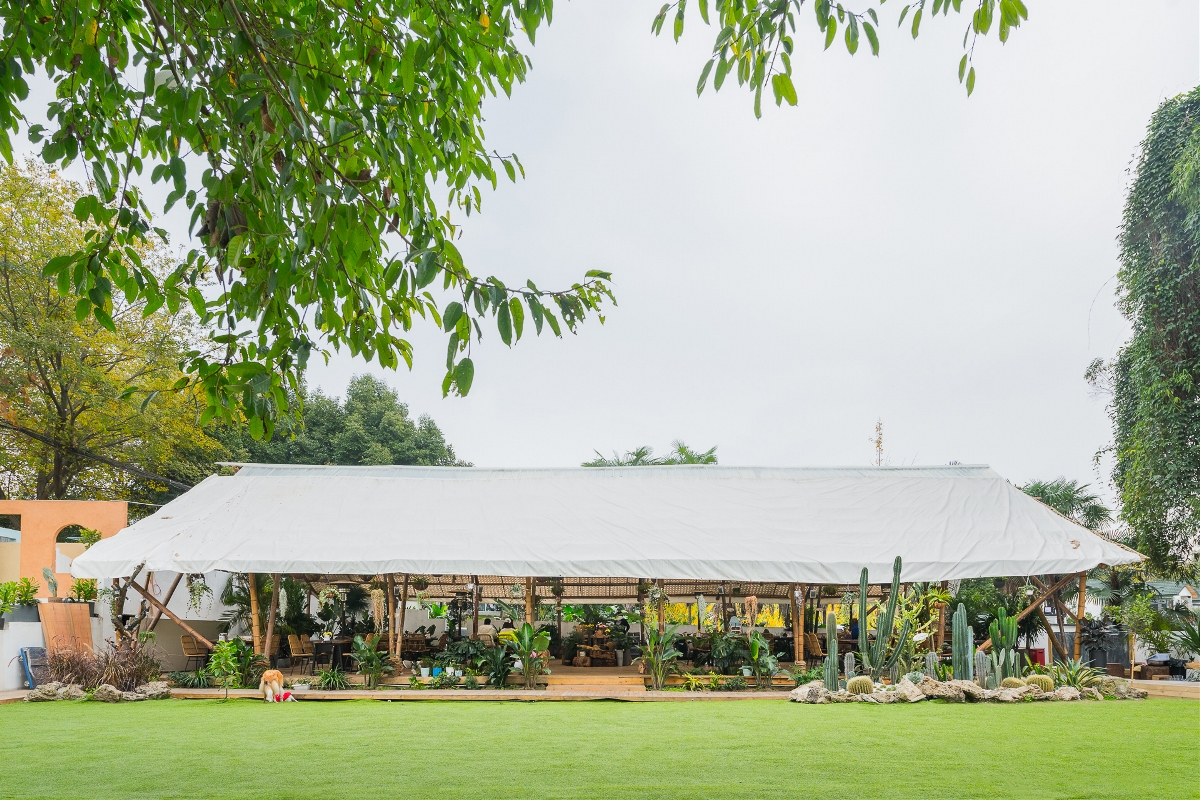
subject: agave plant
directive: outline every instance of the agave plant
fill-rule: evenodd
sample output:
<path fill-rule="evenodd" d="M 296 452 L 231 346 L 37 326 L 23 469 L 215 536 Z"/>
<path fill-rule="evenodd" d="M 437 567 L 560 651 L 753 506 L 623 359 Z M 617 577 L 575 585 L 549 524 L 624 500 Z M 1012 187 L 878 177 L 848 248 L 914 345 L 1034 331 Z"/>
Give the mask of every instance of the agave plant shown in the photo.
<path fill-rule="evenodd" d="M 1081 691 L 1094 686 L 1100 682 L 1102 673 L 1098 670 L 1086 665 L 1079 659 L 1073 659 L 1065 662 L 1061 661 L 1056 662 L 1053 672 L 1053 678 L 1056 685 L 1061 686 L 1068 686 Z"/>
<path fill-rule="evenodd" d="M 549 634 L 544 631 L 536 631 L 530 623 L 526 621 L 515 633 L 514 637 L 507 642 L 512 649 L 517 659 L 521 661 L 526 689 L 535 689 L 537 676 L 546 671 L 547 655 L 547 650 L 550 640 Z"/>

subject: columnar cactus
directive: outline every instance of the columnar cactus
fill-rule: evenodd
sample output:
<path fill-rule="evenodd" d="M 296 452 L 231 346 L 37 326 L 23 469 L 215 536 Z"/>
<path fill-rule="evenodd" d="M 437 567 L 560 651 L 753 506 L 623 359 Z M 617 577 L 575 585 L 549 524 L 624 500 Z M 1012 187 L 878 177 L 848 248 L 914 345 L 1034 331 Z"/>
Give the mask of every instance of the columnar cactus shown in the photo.
<path fill-rule="evenodd" d="M 925 660 L 924 674 L 934 680 L 938 680 L 937 666 L 939 662 L 939 656 L 935 653 L 931 651 L 926 653 Z"/>
<path fill-rule="evenodd" d="M 996 657 L 994 662 L 999 679 L 1014 677 L 1019 677 L 1019 668 L 1017 664 L 1016 652 L 1018 633 L 1017 619 L 1013 617 L 1008 617 L 1006 609 L 1000 607 L 997 611 L 997 618 L 990 623 L 989 632 Z"/>
<path fill-rule="evenodd" d="M 843 660 L 845 677 L 847 681 L 848 681 L 856 676 L 856 672 L 855 668 L 856 664 L 854 654 L 851 652 L 845 654 Z"/>
<path fill-rule="evenodd" d="M 989 661 L 988 654 L 984 651 L 980 650 L 976 650 L 974 654 L 974 675 L 973 679 L 982 687 L 986 688 Z"/>
<path fill-rule="evenodd" d="M 827 647 L 828 651 L 824 664 L 824 679 L 825 687 L 828 691 L 835 692 L 839 690 L 838 675 L 838 653 L 836 616 L 833 611 L 829 609 L 826 619 Z"/>
<path fill-rule="evenodd" d="M 886 608 L 877 618 L 875 642 L 869 641 L 867 619 L 868 570 L 864 567 L 860 576 L 859 611 L 859 650 L 865 672 L 877 680 L 894 666 L 909 635 L 911 624 L 909 620 L 904 621 L 899 632 L 895 648 L 888 655 L 888 645 L 891 639 L 895 624 L 896 607 L 899 598 L 902 561 L 899 556 L 894 560 L 893 578 Z"/>
<path fill-rule="evenodd" d="M 964 605 L 960 603 L 952 618 L 952 667 L 954 678 L 960 680 L 974 680 L 974 664 L 975 658 L 974 633 L 967 620 L 967 613 Z"/>

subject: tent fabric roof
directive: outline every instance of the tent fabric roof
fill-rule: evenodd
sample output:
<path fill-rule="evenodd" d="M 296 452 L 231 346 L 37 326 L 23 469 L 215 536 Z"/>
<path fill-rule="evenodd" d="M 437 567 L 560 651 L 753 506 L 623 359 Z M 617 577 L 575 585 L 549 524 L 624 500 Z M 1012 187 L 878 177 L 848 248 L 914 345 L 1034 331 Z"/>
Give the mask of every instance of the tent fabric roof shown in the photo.
<path fill-rule="evenodd" d="M 852 584 L 865 565 L 875 582 L 890 582 L 893 558 L 902 555 L 904 581 L 1079 572 L 1096 566 L 1136 562 L 1141 556 L 1087 530 L 1018 490 L 986 466 L 803 468 L 693 466 L 548 469 L 244 465 L 235 476 L 212 476 L 156 513 L 95 545 L 72 562 L 76 577 L 110 578 L 128 575 L 141 563 L 149 570 L 194 573 L 214 571 L 377 575 L 385 573 L 646 578 Z"/>

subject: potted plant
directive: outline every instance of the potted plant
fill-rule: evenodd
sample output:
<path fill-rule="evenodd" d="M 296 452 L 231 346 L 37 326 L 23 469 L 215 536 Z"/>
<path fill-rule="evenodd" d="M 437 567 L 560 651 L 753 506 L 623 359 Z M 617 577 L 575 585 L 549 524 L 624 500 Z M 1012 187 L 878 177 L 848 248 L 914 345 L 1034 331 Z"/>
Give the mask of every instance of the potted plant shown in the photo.
<path fill-rule="evenodd" d="M 358 664 L 359 672 L 364 676 L 367 689 L 372 690 L 377 688 L 380 679 L 384 673 L 392 672 L 391 656 L 378 651 L 376 647 L 379 637 L 377 633 L 364 638 L 360 635 L 356 635 L 353 641 L 353 649 L 352 656 Z"/>
<path fill-rule="evenodd" d="M 71 591 L 71 598 L 78 602 L 87 602 L 89 607 L 89 616 L 95 616 L 95 602 L 98 598 L 98 587 L 96 579 L 87 579 L 81 578 L 74 581 Z"/>
<path fill-rule="evenodd" d="M 657 691 L 662 690 L 666 678 L 673 669 L 673 663 L 681 654 L 673 646 L 677 637 L 676 630 L 677 626 L 672 626 L 661 635 L 653 628 L 647 631 L 648 645 L 643 649 L 640 661 L 645 671 L 651 677 L 651 689 Z"/>
<path fill-rule="evenodd" d="M 6 584 L 9 588 L 5 592 L 9 598 L 9 604 L 13 607 L 4 615 L 9 622 L 36 622 L 40 621 L 37 605 L 37 595 L 40 589 L 40 584 L 31 578 L 25 577 L 19 580 Z"/>
<path fill-rule="evenodd" d="M 412 588 L 418 592 L 422 592 L 428 588 L 429 584 L 428 580 L 423 577 L 414 577 L 411 582 Z"/>
<path fill-rule="evenodd" d="M 614 648 L 614 652 L 618 668 L 626 665 L 626 652 L 631 642 L 628 632 L 621 628 L 614 626 L 610 633 L 610 637 Z"/>
<path fill-rule="evenodd" d="M 510 643 L 517 659 L 520 663 L 526 689 L 535 689 L 537 677 L 544 672 L 548 672 L 546 665 L 547 658 L 545 654 L 550 642 L 549 634 L 544 631 L 536 631 L 530 623 L 526 622 L 516 632 Z"/>
<path fill-rule="evenodd" d="M 432 661 L 428 659 L 422 659 L 419 663 L 420 675 L 424 678 L 430 677 L 432 666 Z"/>

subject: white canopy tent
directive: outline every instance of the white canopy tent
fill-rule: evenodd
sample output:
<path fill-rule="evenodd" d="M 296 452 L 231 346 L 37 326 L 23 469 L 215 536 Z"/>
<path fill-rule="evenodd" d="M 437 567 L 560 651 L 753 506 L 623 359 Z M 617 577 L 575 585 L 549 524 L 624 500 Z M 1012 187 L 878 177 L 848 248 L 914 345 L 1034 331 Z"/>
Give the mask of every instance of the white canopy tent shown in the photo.
<path fill-rule="evenodd" d="M 844 584 L 856 582 L 864 565 L 875 580 L 890 580 L 893 558 L 902 556 L 904 581 L 1074 573 L 1100 566 L 1133 563 L 1141 556 L 1082 527 L 1018 490 L 987 466 L 800 468 L 696 466 L 548 469 L 243 465 L 235 476 L 214 477 L 75 559 L 71 570 L 76 577 L 108 578 L 128 576 L 140 565 L 152 571 L 378 575 L 390 573 L 643 578 Z"/>

